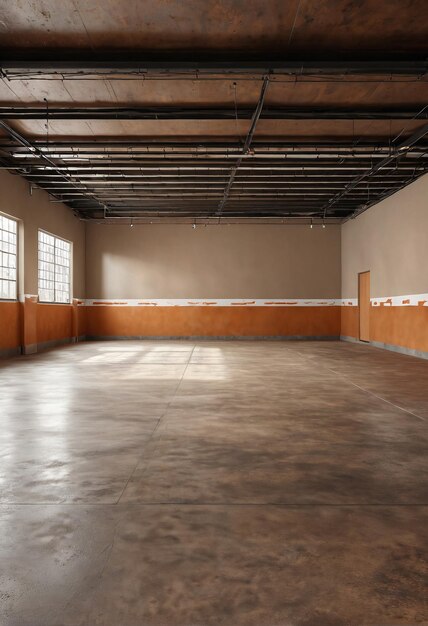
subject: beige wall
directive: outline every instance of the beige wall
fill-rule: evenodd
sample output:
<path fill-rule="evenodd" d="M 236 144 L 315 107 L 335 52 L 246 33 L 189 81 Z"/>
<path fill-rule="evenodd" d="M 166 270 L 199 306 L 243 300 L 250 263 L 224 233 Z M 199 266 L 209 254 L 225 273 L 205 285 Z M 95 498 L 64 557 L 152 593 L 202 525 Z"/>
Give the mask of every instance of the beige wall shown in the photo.
<path fill-rule="evenodd" d="M 132 228 L 122 225 L 104 225 L 87 223 L 87 298 L 340 298 L 340 226 L 333 225 L 326 228 L 288 225 L 234 225 L 198 226 L 195 230 L 189 225 L 136 225 Z"/>
<path fill-rule="evenodd" d="M 350 220 L 342 226 L 342 298 L 357 298 L 357 276 L 359 272 L 371 270 L 371 297 L 380 297 L 428 293 L 428 175 L 425 175 L 387 199 L 372 207 L 354 220 Z"/>
<path fill-rule="evenodd" d="M 78 220 L 64 204 L 50 202 L 48 194 L 40 189 L 34 189 L 31 196 L 28 181 L 19 176 L 15 176 L 5 171 L 0 171 L 0 212 L 21 219 L 24 233 L 24 282 L 20 281 L 20 292 L 27 294 L 38 294 L 37 264 L 38 228 L 43 229 L 53 234 L 73 242 L 73 296 L 79 298 L 85 297 L 85 223 Z"/>

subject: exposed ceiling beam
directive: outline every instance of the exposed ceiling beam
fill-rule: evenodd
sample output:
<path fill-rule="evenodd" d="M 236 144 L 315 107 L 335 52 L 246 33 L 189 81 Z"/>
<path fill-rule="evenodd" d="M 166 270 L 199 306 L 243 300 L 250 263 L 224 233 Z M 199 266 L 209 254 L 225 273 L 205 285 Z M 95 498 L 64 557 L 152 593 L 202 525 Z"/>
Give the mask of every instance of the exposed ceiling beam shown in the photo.
<path fill-rule="evenodd" d="M 369 169 L 358 176 L 352 181 L 340 192 L 332 197 L 326 204 L 323 210 L 323 214 L 326 215 L 327 211 L 331 208 L 345 196 L 351 192 L 358 185 L 394 161 L 401 156 L 405 155 L 413 145 L 428 134 L 428 123 L 420 129 L 400 142 L 397 142 L 392 146 L 393 150 L 390 156 L 388 156 Z M 359 213 L 362 212 L 360 206 L 355 213 Z"/>
<path fill-rule="evenodd" d="M 260 59 L 222 60 L 217 51 L 215 59 L 191 58 L 181 58 L 178 51 L 166 51 L 161 58 L 156 59 L 149 55 L 135 57 L 135 51 L 124 51 L 120 53 L 111 51 L 98 54 L 92 49 L 91 60 L 74 50 L 68 54 L 64 51 L 46 52 L 34 51 L 30 52 L 9 51 L 0 62 L 0 70 L 7 78 L 42 75 L 57 73 L 64 75 L 83 76 L 87 74 L 133 74 L 144 75 L 152 73 L 171 74 L 196 74 L 200 76 L 218 74 L 237 75 L 241 74 L 311 76 L 317 76 L 333 74 L 350 75 L 370 74 L 395 76 L 400 75 L 411 75 L 422 76 L 428 72 L 428 63 L 426 58 L 407 58 L 390 56 L 389 58 L 351 59 L 339 61 L 330 59 L 322 60 L 303 59 L 291 60 Z"/>
<path fill-rule="evenodd" d="M 235 177 L 245 155 L 249 152 L 252 140 L 256 129 L 257 123 L 260 117 L 262 111 L 267 88 L 269 84 L 269 77 L 266 76 L 263 81 L 262 87 L 257 105 L 253 115 L 251 125 L 245 140 L 242 151 L 242 155 L 237 161 L 231 171 L 229 180 L 224 191 L 223 197 L 220 202 L 218 208 L 218 214 L 220 216 L 227 202 Z"/>
<path fill-rule="evenodd" d="M 145 120 L 196 120 L 205 119 L 210 120 L 251 119 L 254 112 L 253 107 L 241 106 L 236 110 L 230 107 L 208 106 L 161 106 L 123 107 L 50 107 L 14 106 L 0 107 L 0 119 L 13 120 L 47 120 Z M 319 107 L 291 107 L 265 106 L 260 115 L 261 119 L 295 120 L 302 119 L 364 119 L 368 120 L 413 119 L 428 119 L 428 107 L 422 112 L 414 107 L 355 108 Z"/>
<path fill-rule="evenodd" d="M 298 214 L 344 219 L 364 204 L 375 202 L 409 183 L 428 169 L 428 144 L 423 130 L 412 136 L 418 143 L 401 151 L 403 157 L 385 165 L 385 159 L 397 150 L 396 141 L 392 146 L 384 142 L 342 140 L 338 141 L 287 142 L 283 140 L 256 140 L 253 135 L 255 125 L 251 124 L 248 142 L 243 146 L 235 140 L 186 142 L 180 141 L 153 143 L 149 141 L 123 140 L 82 141 L 71 138 L 59 141 L 27 140 L 6 123 L 1 123 L 8 128 L 7 136 L 0 140 L 1 167 L 14 171 L 26 177 L 32 186 L 39 186 L 56 198 L 53 202 L 66 202 L 80 218 L 94 219 L 120 212 L 122 216 L 137 215 L 218 216 L 218 209 L 233 168 L 240 163 L 230 188 L 224 216 L 235 215 L 241 218 L 257 215 L 276 217 Z M 380 163 L 384 165 L 323 213 L 327 200 Z M 264 112 L 259 106 L 253 115 L 255 123 Z"/>
<path fill-rule="evenodd" d="M 99 137 L 89 140 L 74 137 L 60 138 L 51 137 L 47 147 L 46 139 L 34 138 L 31 143 L 47 150 L 70 149 L 102 149 L 107 148 L 114 149 L 118 148 L 163 149 L 181 148 L 186 149 L 191 148 L 230 149 L 241 150 L 242 144 L 233 139 L 219 139 L 208 138 L 186 141 L 179 141 L 166 137 L 150 139 L 146 137 L 140 138 L 131 137 L 125 141 L 120 137 Z M 276 150 L 296 148 L 302 149 L 333 148 L 344 148 L 352 150 L 356 150 L 372 148 L 373 150 L 390 148 L 388 142 L 361 137 L 357 145 L 349 138 L 334 138 L 326 140 L 314 139 L 307 141 L 298 140 L 291 141 L 273 136 L 268 139 L 254 137 L 253 142 L 254 150 L 271 148 Z M 6 143 L 0 139 L 0 146 L 9 147 L 16 147 L 10 143 Z"/>
<path fill-rule="evenodd" d="M 54 171 L 58 173 L 58 175 L 69 183 L 71 187 L 78 188 L 78 185 L 72 180 L 72 176 L 66 172 L 60 171 L 54 161 L 43 153 L 39 148 L 35 146 L 28 140 L 2 120 L 0 120 L 0 129 L 7 133 L 7 135 L 22 146 L 24 146 L 38 157 L 50 167 Z M 103 206 L 94 196 L 94 194 L 89 192 L 85 192 L 81 194 L 89 198 L 101 207 Z"/>

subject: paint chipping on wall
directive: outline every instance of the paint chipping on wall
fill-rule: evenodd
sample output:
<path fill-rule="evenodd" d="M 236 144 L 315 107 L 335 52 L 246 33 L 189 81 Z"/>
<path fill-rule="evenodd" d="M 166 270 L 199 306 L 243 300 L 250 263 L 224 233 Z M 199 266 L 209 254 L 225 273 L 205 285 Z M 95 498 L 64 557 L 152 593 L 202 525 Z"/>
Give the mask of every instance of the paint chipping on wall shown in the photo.
<path fill-rule="evenodd" d="M 104 301 L 95 301 L 91 304 L 98 306 L 102 305 L 103 306 L 126 306 L 127 304 L 126 302 L 118 301 L 114 302 Z"/>

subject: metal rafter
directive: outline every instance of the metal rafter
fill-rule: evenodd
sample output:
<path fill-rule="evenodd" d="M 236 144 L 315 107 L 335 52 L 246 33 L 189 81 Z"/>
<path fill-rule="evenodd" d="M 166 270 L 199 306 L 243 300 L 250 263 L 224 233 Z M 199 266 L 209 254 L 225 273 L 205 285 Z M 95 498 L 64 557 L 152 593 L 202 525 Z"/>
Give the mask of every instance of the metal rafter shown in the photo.
<path fill-rule="evenodd" d="M 409 75 L 421 77 L 428 72 L 428 62 L 424 56 L 416 57 L 390 56 L 389 58 L 381 57 L 377 59 L 351 58 L 340 61 L 328 59 L 314 60 L 306 58 L 291 60 L 272 59 L 256 60 L 237 58 L 233 60 L 220 58 L 221 53 L 215 51 L 216 58 L 203 58 L 200 53 L 197 60 L 177 51 L 167 51 L 155 58 L 153 54 L 131 51 L 109 51 L 101 53 L 94 50 L 90 52 L 93 60 L 89 60 L 85 52 L 80 53 L 74 49 L 67 52 L 63 50 L 52 59 L 52 52 L 32 51 L 31 58 L 27 52 L 8 51 L 9 58 L 5 57 L 0 61 L 0 71 L 8 78 L 41 78 L 45 75 L 60 74 L 69 78 L 80 78 L 86 75 L 102 76 L 119 74 L 143 76 L 152 74 L 163 75 L 195 75 L 199 78 L 218 74 L 227 76 L 246 75 L 288 75 L 292 76 L 361 75 L 385 75 L 391 77 Z"/>
<path fill-rule="evenodd" d="M 323 208 L 323 216 L 325 217 L 328 210 L 353 190 L 358 185 L 365 180 L 369 179 L 379 171 L 400 157 L 406 154 L 412 147 L 416 143 L 428 134 L 428 123 L 410 136 L 399 142 L 395 142 L 391 154 L 354 179 L 340 192 L 331 198 Z"/>
<path fill-rule="evenodd" d="M 57 172 L 59 176 L 68 182 L 71 187 L 77 188 L 77 186 L 72 179 L 70 174 L 62 172 L 54 161 L 43 153 L 39 148 L 35 146 L 28 140 L 2 120 L 0 120 L 0 128 L 8 134 L 13 139 L 36 155 L 43 161 L 47 163 L 52 170 Z M 86 192 L 81 192 L 83 196 L 90 197 L 93 201 L 97 202 L 100 207 L 103 206 L 94 196 L 93 194 Z"/>
<path fill-rule="evenodd" d="M 269 78 L 267 75 L 263 81 L 261 91 L 257 105 L 253 115 L 249 131 L 245 140 L 241 155 L 232 169 L 228 183 L 224 191 L 224 194 L 218 208 L 218 213 L 220 216 L 226 204 L 237 172 L 246 154 L 248 154 L 258 121 L 260 117 L 263 107 L 266 92 L 269 82 Z"/>
<path fill-rule="evenodd" d="M 208 215 L 218 217 L 218 206 L 223 197 L 225 186 L 230 179 L 231 167 L 241 162 L 230 191 L 224 217 L 285 217 L 305 215 L 322 219 L 326 201 L 391 154 L 391 146 L 386 143 L 362 141 L 355 145 L 351 141 L 291 142 L 280 140 L 252 140 L 250 154 L 242 155 L 243 146 L 233 141 L 182 142 L 162 140 L 157 142 L 116 139 L 89 142 L 74 139 L 45 141 L 18 142 L 14 134 L 0 140 L 0 153 L 4 167 L 23 175 L 35 185 L 43 188 L 58 199 L 54 202 L 64 201 L 80 216 L 89 219 L 98 219 L 104 216 L 104 205 L 108 206 L 107 215 L 134 216 L 204 218 Z M 369 184 L 361 183 L 326 212 L 326 219 L 345 218 L 364 204 L 377 200 L 399 189 L 428 169 L 428 142 L 422 138 L 412 148 L 403 152 L 402 158 L 384 166 L 370 177 Z M 45 159 L 34 153 L 35 146 Z"/>
<path fill-rule="evenodd" d="M 39 120 L 97 120 L 188 120 L 197 119 L 218 120 L 251 119 L 254 113 L 253 108 L 246 106 L 241 106 L 238 111 L 230 107 L 208 106 L 158 105 L 159 106 L 83 107 L 71 107 L 67 106 L 43 108 L 30 106 L 25 107 L 19 106 L 0 107 L 0 119 Z M 344 108 L 330 107 L 294 107 L 264 106 L 260 115 L 261 119 L 293 120 L 322 119 L 343 119 L 350 120 L 354 119 L 375 120 L 406 119 L 428 119 L 428 108 L 421 112 L 414 107 L 386 107 L 382 108 L 366 107 L 357 108 L 353 107 Z"/>
<path fill-rule="evenodd" d="M 263 106 L 269 79 L 280 82 L 303 81 L 309 82 L 398 81 L 427 84 L 428 62 L 426 55 L 361 53 L 358 59 L 354 53 L 314 58 L 252 58 L 249 53 L 224 51 L 193 54 L 188 51 L 92 50 L 90 57 L 85 50 L 9 50 L 0 59 L 0 74 L 5 81 L 40 80 L 172 80 L 220 80 L 255 81 L 265 76 L 255 112 L 247 102 L 237 111 L 230 107 L 185 105 L 94 107 L 76 106 L 48 107 L 26 106 L 0 108 L 0 125 L 9 139 L 0 138 L 0 167 L 20 174 L 55 197 L 54 203 L 64 201 L 81 217 L 95 219 L 105 216 L 134 217 L 234 218 L 299 217 L 343 219 L 401 188 L 428 170 L 428 142 L 422 141 L 428 130 L 421 130 L 399 144 L 375 143 L 364 138 L 315 142 L 308 138 L 299 142 L 288 142 L 276 138 L 253 140 L 258 119 L 311 120 L 322 119 L 411 120 L 428 118 L 428 107 L 420 112 L 416 107 L 330 107 L 303 107 Z M 53 120 L 193 120 L 253 120 L 243 146 L 226 139 L 190 141 L 117 137 L 113 139 L 52 139 L 48 145 L 42 140 L 27 140 L 3 120 L 41 120 Z"/>

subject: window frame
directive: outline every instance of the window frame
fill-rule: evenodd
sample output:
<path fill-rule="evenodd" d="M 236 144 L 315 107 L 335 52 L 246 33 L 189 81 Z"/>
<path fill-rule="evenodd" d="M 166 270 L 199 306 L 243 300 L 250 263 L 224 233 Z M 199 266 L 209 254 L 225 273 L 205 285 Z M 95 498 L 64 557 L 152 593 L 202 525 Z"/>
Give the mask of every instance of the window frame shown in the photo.
<path fill-rule="evenodd" d="M 16 230 L 15 234 L 16 240 L 15 247 L 16 245 L 16 250 L 15 254 L 16 260 L 16 264 L 15 293 L 15 297 L 11 298 L 4 298 L 0 296 L 0 302 L 18 302 L 19 300 L 19 245 L 19 219 L 9 215 L 0 211 L 0 216 L 12 221 L 16 224 Z M 8 280 L 6 279 L 0 279 L 1 280 Z"/>
<path fill-rule="evenodd" d="M 70 306 L 73 301 L 73 295 L 72 291 L 73 283 L 73 242 L 62 237 L 56 235 L 42 228 L 38 228 L 37 235 L 37 276 L 38 298 L 38 302 L 42 304 L 49 304 Z M 42 300 L 40 297 L 40 278 L 39 274 L 40 268 L 39 269 L 40 255 L 40 246 L 39 234 L 42 233 L 54 238 L 54 240 L 60 240 L 70 245 L 70 255 L 69 259 L 70 263 L 69 268 L 69 298 L 67 302 L 63 302 L 56 300 L 56 284 L 55 273 L 56 261 L 53 262 L 54 274 L 53 284 L 54 294 L 54 300 Z"/>

